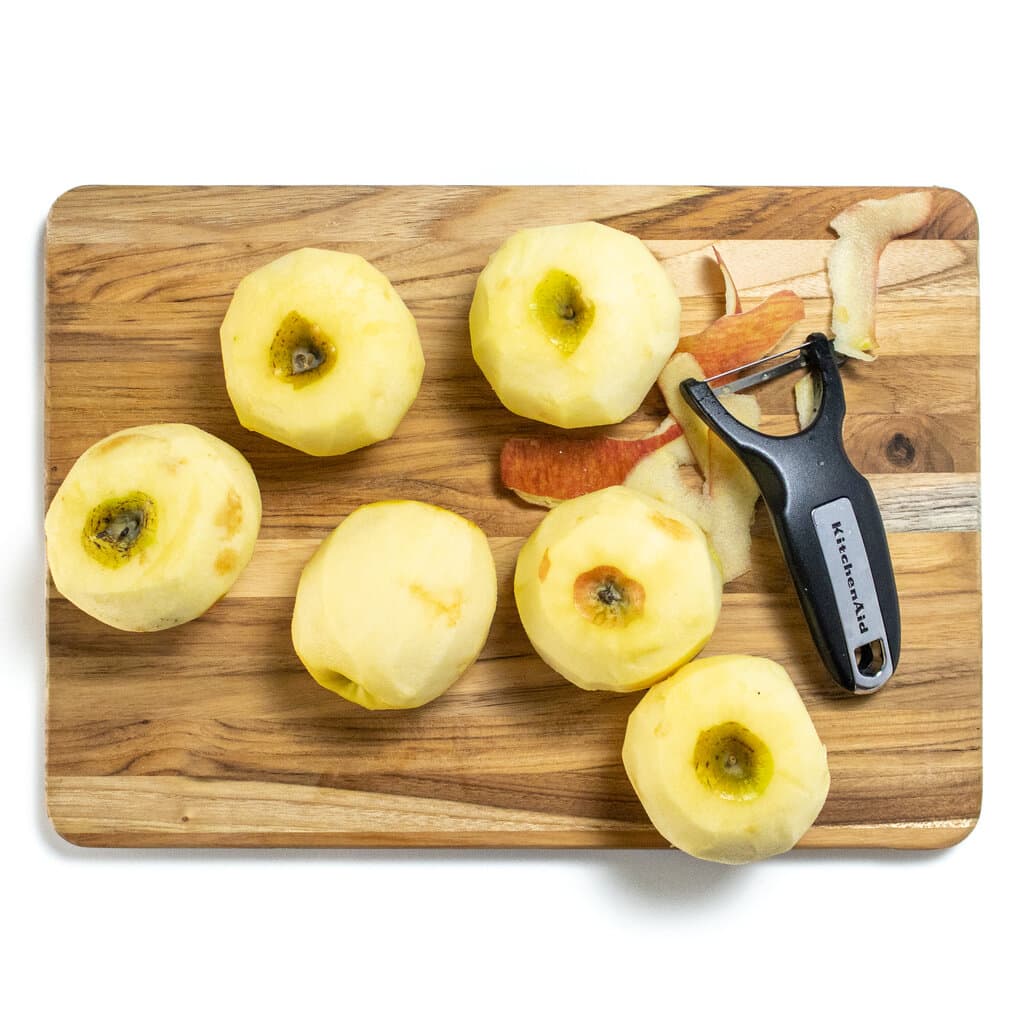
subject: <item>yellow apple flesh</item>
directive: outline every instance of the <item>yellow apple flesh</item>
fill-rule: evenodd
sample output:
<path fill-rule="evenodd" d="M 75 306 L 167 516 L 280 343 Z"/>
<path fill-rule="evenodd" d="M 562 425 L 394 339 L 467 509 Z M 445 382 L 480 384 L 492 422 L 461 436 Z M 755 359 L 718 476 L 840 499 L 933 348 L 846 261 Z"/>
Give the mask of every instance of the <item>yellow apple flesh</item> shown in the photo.
<path fill-rule="evenodd" d="M 791 849 L 814 823 L 825 801 L 830 783 L 826 752 L 797 689 L 782 666 L 767 659 L 735 654 L 696 659 L 649 690 L 629 716 L 622 754 L 627 774 L 653 825 L 670 844 L 694 856 L 723 863 L 738 864 L 773 856 Z"/>
<path fill-rule="evenodd" d="M 618 423 L 637 410 L 679 340 L 680 303 L 672 282 L 650 250 L 636 237 L 591 221 L 523 230 L 512 236 L 494 253 L 478 279 L 469 316 L 473 355 L 502 404 L 519 415 L 564 428 Z"/>
<path fill-rule="evenodd" d="M 257 481 L 246 459 L 232 446 L 189 424 L 157 424 L 124 429 L 94 444 L 78 458 L 56 493 L 44 519 L 48 560 L 55 588 L 77 607 L 110 626 L 129 631 L 153 631 L 175 626 L 198 617 L 228 591 L 251 558 L 261 519 L 261 499 Z"/>
<path fill-rule="evenodd" d="M 326 456 L 342 454 L 391 437 L 417 395 L 424 370 L 424 359 L 415 320 L 387 278 L 359 255 L 307 248 L 289 253 L 247 275 L 237 287 L 220 329 L 221 347 L 227 391 L 242 426 L 311 455 Z"/>
<path fill-rule="evenodd" d="M 566 501 L 552 509 L 520 550 L 515 573 L 515 597 L 523 627 L 540 658 L 569 681 L 586 690 L 633 691 L 653 684 L 699 653 L 715 628 L 721 607 L 722 579 L 720 568 L 699 525 L 654 497 L 624 486 L 614 486 Z"/>
<path fill-rule="evenodd" d="M 294 650 L 310 674 L 321 686 L 371 710 L 419 707 L 444 693 L 478 657 L 488 634 L 496 606 L 496 569 L 487 539 L 478 527 L 455 513 L 417 501 L 400 500 L 375 503 L 357 508 L 323 541 L 302 572 L 296 596 L 292 624 Z"/>

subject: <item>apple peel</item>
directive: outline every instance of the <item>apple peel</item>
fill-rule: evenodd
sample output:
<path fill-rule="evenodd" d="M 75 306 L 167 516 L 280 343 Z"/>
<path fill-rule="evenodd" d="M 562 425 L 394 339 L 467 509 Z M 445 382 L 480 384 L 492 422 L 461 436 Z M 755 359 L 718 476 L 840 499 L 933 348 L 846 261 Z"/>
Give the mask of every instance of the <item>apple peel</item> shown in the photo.
<path fill-rule="evenodd" d="M 711 433 L 709 447 L 709 468 L 705 486 L 710 497 L 712 517 L 710 539 L 720 561 L 724 579 L 729 582 L 751 569 L 751 527 L 760 490 L 750 473 L 739 459 L 716 434 Z M 735 418 L 749 427 L 757 429 L 760 422 L 760 406 L 752 395 L 730 395 L 722 398 L 722 404 Z"/>
<path fill-rule="evenodd" d="M 704 477 L 703 497 L 706 508 L 706 528 L 721 565 L 724 580 L 728 582 L 744 574 L 751 568 L 751 527 L 759 489 L 746 467 L 718 436 L 711 431 L 682 398 L 679 385 L 688 378 L 705 378 L 701 366 L 691 353 L 679 353 L 671 358 L 659 377 L 659 386 L 671 412 L 677 418 Z M 721 402 L 732 415 L 749 427 L 757 429 L 760 423 L 760 407 L 754 395 L 726 395 Z M 684 504 L 678 504 L 679 509 L 693 518 L 693 501 L 687 498 Z"/>
<path fill-rule="evenodd" d="M 636 464 L 651 453 L 667 445 L 678 442 L 677 447 L 687 448 L 679 423 L 670 415 L 651 434 L 632 439 L 607 437 L 583 438 L 548 437 L 542 438 L 510 438 L 504 444 L 500 458 L 501 482 L 526 502 L 545 507 L 607 487 L 622 484 Z"/>
<path fill-rule="evenodd" d="M 782 290 L 772 294 L 751 310 L 742 312 L 734 281 L 721 255 L 714 248 L 714 253 L 725 282 L 725 314 L 699 333 L 681 338 L 675 351 L 691 353 L 704 369 L 703 377 L 714 376 L 762 357 L 775 348 L 790 329 L 804 317 L 803 300 L 791 290 Z"/>
<path fill-rule="evenodd" d="M 694 457 L 684 438 L 680 437 L 669 444 L 647 455 L 638 462 L 625 479 L 625 486 L 635 489 L 666 503 L 690 518 L 707 534 L 711 534 L 712 514 L 710 499 L 700 491 L 684 482 L 679 469 L 694 463 Z"/>
<path fill-rule="evenodd" d="M 723 277 L 725 289 L 725 315 L 730 316 L 742 313 L 741 301 L 733 278 L 723 258 L 717 248 L 712 245 L 712 250 Z"/>
<path fill-rule="evenodd" d="M 931 191 L 901 193 L 885 199 L 866 199 L 840 212 L 829 224 L 838 236 L 827 258 L 828 278 L 833 297 L 832 328 L 836 352 L 870 362 L 876 357 L 875 315 L 880 255 L 891 240 L 917 231 L 926 225 L 932 216 L 934 201 Z"/>
<path fill-rule="evenodd" d="M 770 295 L 756 307 L 746 312 L 721 317 L 699 334 L 681 338 L 676 352 L 689 352 L 705 367 L 707 376 L 713 376 L 757 360 L 773 350 L 792 327 L 804 317 L 803 300 L 791 290 L 783 290 Z"/>
<path fill-rule="evenodd" d="M 709 429 L 683 399 L 678 386 L 689 378 L 704 379 L 706 375 L 697 359 L 690 352 L 682 352 L 672 356 L 658 377 L 658 385 L 671 416 L 681 428 L 701 472 L 706 478 L 708 470 Z"/>
<path fill-rule="evenodd" d="M 813 422 L 818 412 L 818 394 L 815 388 L 813 376 L 807 375 L 797 380 L 794 386 L 794 395 L 799 429 L 803 430 Z"/>

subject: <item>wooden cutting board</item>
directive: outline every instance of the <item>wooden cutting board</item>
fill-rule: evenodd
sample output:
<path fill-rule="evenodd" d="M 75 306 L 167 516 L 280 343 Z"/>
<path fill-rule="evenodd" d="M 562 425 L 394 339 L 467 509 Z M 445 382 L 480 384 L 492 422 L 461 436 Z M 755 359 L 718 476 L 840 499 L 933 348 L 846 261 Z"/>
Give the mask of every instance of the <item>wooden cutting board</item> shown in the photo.
<path fill-rule="evenodd" d="M 637 234 L 663 262 L 683 298 L 683 333 L 695 333 L 723 312 L 722 284 L 709 247 L 717 244 L 747 304 L 786 287 L 804 297 L 807 318 L 789 337 L 828 327 L 831 304 L 824 270 L 833 215 L 856 200 L 904 191 L 896 188 L 477 187 L 161 188 L 85 187 L 62 195 L 49 215 L 46 234 L 46 502 L 83 449 L 110 432 L 144 422 L 189 421 L 231 442 L 250 459 L 263 491 L 264 519 L 254 558 L 232 592 L 201 619 L 157 635 L 123 634 L 90 619 L 49 588 L 46 800 L 56 830 L 73 843 L 106 846 L 663 846 L 628 784 L 619 757 L 626 718 L 640 696 L 586 693 L 561 680 L 534 655 L 516 616 L 510 581 L 518 546 L 544 515 L 502 490 L 496 468 L 504 439 L 552 432 L 504 411 L 471 359 L 466 318 L 477 274 L 496 245 L 517 228 L 591 218 Z M 721 623 L 705 653 L 744 652 L 777 658 L 793 675 L 829 752 L 833 788 L 804 847 L 942 847 L 964 838 L 978 818 L 981 787 L 981 641 L 978 497 L 979 444 L 977 223 L 972 206 L 957 192 L 939 190 L 936 217 L 918 236 L 891 243 L 882 259 L 878 311 L 879 360 L 844 368 L 849 410 L 846 439 L 852 461 L 873 480 L 886 519 L 902 602 L 904 648 L 898 673 L 880 693 L 849 698 L 826 677 L 812 646 L 762 509 L 757 513 L 754 570 L 727 586 Z M 415 712 L 366 712 L 314 684 L 292 651 L 289 628 L 294 590 L 303 563 L 341 518 L 363 502 L 404 496 L 442 505 L 474 519 L 490 537 L 500 576 L 494 627 L 479 662 L 442 698 Z M 318 461 L 241 429 L 226 396 L 217 333 L 233 289 L 246 272 L 292 249 L 309 245 L 359 252 L 389 276 L 417 319 L 428 363 L 421 394 L 392 440 L 347 456 Z M 791 383 L 779 382 L 760 396 L 769 430 L 792 422 Z M 613 432 L 626 437 L 646 431 L 665 414 L 655 391 L 638 414 Z"/>

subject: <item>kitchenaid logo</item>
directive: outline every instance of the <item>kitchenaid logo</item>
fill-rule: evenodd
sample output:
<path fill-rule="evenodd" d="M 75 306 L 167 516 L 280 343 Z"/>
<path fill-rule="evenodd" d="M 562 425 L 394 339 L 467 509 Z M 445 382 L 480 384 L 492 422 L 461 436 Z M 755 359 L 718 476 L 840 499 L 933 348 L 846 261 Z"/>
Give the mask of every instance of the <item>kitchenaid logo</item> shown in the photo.
<path fill-rule="evenodd" d="M 866 620 L 865 605 L 858 597 L 857 586 L 854 574 L 855 567 L 847 551 L 847 545 L 844 526 L 840 520 L 831 524 L 832 533 L 839 556 L 839 562 L 845 579 L 857 624 L 860 633 L 866 634 L 869 630 Z"/>

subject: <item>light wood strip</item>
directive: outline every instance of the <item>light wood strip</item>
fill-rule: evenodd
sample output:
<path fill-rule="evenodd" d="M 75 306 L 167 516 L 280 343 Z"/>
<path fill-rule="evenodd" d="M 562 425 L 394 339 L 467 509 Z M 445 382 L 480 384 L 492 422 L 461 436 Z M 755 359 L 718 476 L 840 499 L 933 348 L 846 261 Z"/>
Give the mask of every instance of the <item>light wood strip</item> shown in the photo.
<path fill-rule="evenodd" d="M 393 798 L 385 811 L 374 794 L 267 783 L 259 785 L 171 778 L 130 779 L 102 777 L 52 778 L 47 788 L 47 810 L 56 831 L 72 843 L 103 846 L 115 835 L 119 845 L 152 846 L 191 846 L 214 838 L 224 846 L 356 846 L 389 847 L 440 845 L 567 847 L 631 847 L 666 848 L 666 844 L 650 825 L 502 809 L 421 798 Z M 940 848 L 962 840 L 975 827 L 977 817 L 948 820 L 891 822 L 884 825 L 850 824 L 814 825 L 797 848 L 816 849 L 842 845 L 873 845 L 907 849 Z"/>
<path fill-rule="evenodd" d="M 48 255 L 48 270 L 56 282 L 50 301 L 64 303 L 131 304 L 144 307 L 159 303 L 188 301 L 225 306 L 241 276 L 290 250 L 314 243 L 300 234 L 271 246 L 251 247 L 240 257 L 237 245 L 204 243 L 171 248 L 146 242 L 128 247 L 121 245 L 91 246 L 86 259 L 78 246 L 51 246 Z M 830 298 L 825 263 L 835 240 L 736 240 L 723 243 L 713 238 L 683 241 L 654 239 L 647 245 L 660 260 L 686 307 L 690 300 L 723 297 L 723 281 L 712 247 L 717 248 L 731 271 L 746 309 L 775 291 L 788 288 L 807 300 Z M 493 251 L 493 242 L 339 239 L 329 246 L 354 251 L 381 268 L 413 310 L 422 301 L 422 313 L 438 306 L 438 301 L 471 297 L 477 277 Z M 977 298 L 977 241 L 896 240 L 885 249 L 879 265 L 879 288 L 883 298 L 948 299 Z M 202 289 L 196 290 L 196 272 L 202 273 Z"/>
<path fill-rule="evenodd" d="M 921 517 L 915 517 L 915 532 L 898 532 L 890 536 L 890 548 L 894 562 L 898 566 L 900 591 L 905 595 L 971 587 L 975 579 L 979 554 L 977 529 L 964 524 L 969 514 L 959 510 L 948 515 L 955 524 L 945 528 L 964 532 L 962 536 L 951 535 L 938 525 L 924 526 Z M 322 541 L 320 537 L 258 539 L 252 561 L 230 592 L 230 599 L 293 598 L 300 571 Z M 500 580 L 507 581 L 513 576 L 515 560 L 524 538 L 490 537 L 489 542 L 495 559 Z M 760 573 L 756 589 L 760 592 L 776 592 L 786 585 L 772 569 L 783 567 L 771 549 L 772 538 L 763 536 L 757 541 L 769 550 L 759 553 L 758 567 L 770 561 L 779 563 Z M 882 505 L 883 517 L 898 525 L 909 500 L 921 498 L 921 489 L 897 492 L 897 500 Z M 740 577 L 729 586 L 731 592 L 750 590 Z M 49 591 L 51 597 L 57 597 L 57 592 L 50 580 Z"/>
<path fill-rule="evenodd" d="M 575 186 L 479 187 L 475 186 L 183 187 L 82 186 L 57 198 L 48 218 L 48 240 L 53 244 L 151 243 L 170 244 L 231 238 L 246 246 L 293 238 L 300 232 L 327 242 L 337 238 L 374 240 L 380 237 L 501 240 L 512 231 L 541 224 L 594 218 L 644 238 L 828 238 L 828 223 L 843 208 L 864 198 L 878 198 L 908 190 L 900 187 L 717 188 L 684 186 Z M 937 189 L 934 218 L 919 234 L 930 238 L 977 239 L 977 218 L 968 200 L 951 189 Z"/>
<path fill-rule="evenodd" d="M 976 531 L 980 529 L 980 478 L 978 474 L 929 473 L 901 476 L 869 476 L 888 531 Z"/>

